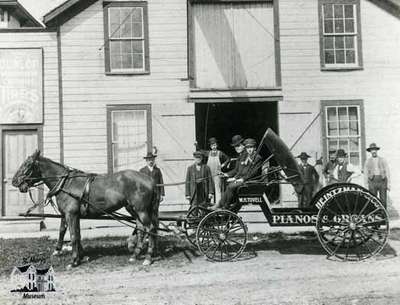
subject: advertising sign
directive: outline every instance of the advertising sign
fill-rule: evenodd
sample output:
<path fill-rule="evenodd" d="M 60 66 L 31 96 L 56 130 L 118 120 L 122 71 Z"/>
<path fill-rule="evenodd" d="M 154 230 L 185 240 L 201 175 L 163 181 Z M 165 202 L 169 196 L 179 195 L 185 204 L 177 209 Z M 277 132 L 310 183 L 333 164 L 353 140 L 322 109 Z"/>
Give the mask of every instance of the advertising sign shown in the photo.
<path fill-rule="evenodd" d="M 42 49 L 0 49 L 0 124 L 16 124 L 39 123 L 43 122 L 43 60 Z"/>

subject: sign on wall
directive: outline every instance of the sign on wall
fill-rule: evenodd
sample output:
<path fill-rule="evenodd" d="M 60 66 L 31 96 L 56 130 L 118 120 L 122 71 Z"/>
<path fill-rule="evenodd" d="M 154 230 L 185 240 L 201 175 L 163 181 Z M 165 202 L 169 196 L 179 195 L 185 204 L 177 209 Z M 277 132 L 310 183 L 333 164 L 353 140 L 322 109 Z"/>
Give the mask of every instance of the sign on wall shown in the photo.
<path fill-rule="evenodd" d="M 43 123 L 43 62 L 42 49 L 0 49 L 0 124 L 14 124 Z"/>

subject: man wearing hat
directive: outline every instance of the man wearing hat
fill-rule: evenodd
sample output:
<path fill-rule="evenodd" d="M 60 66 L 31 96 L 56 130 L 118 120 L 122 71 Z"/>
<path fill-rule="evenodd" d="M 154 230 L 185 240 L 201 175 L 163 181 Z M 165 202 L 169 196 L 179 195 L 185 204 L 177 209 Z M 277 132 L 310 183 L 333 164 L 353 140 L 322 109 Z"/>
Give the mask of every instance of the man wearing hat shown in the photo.
<path fill-rule="evenodd" d="M 215 209 L 220 207 L 225 208 L 230 208 L 230 205 L 234 203 L 238 188 L 245 182 L 260 175 L 261 171 L 262 164 L 262 160 L 261 156 L 256 153 L 256 140 L 249 138 L 243 142 L 245 149 L 245 153 L 238 158 L 237 165 L 235 168 L 234 175 L 230 177 L 227 181 L 229 183 L 220 201 L 212 208 Z M 241 206 L 234 206 L 233 209 L 235 210 L 239 210 Z"/>
<path fill-rule="evenodd" d="M 154 182 L 154 183 L 159 186 L 156 186 L 157 196 L 157 201 L 156 199 L 157 204 L 154 206 L 154 210 L 153 212 L 156 217 L 155 219 L 158 221 L 158 217 L 159 205 L 161 201 L 163 201 L 165 194 L 163 178 L 161 170 L 156 166 L 155 161 L 156 155 L 151 152 L 148 152 L 146 156 L 144 158 L 146 161 L 147 165 L 139 170 L 142 173 L 152 178 Z M 158 228 L 158 222 L 155 227 Z"/>
<path fill-rule="evenodd" d="M 377 197 L 379 192 L 380 199 L 386 208 L 387 204 L 387 192 L 390 188 L 390 174 L 388 165 L 385 159 L 378 156 L 378 151 L 380 148 L 375 143 L 371 143 L 369 147 L 366 150 L 371 153 L 371 157 L 366 160 L 364 167 L 364 173 L 365 185 L 368 186 L 369 191 Z"/>
<path fill-rule="evenodd" d="M 231 158 L 228 167 L 230 166 L 231 161 L 234 161 L 234 168 L 229 171 L 223 174 L 227 178 L 235 176 L 238 171 L 240 162 L 243 161 L 246 156 L 246 153 L 244 143 L 243 145 L 244 140 L 241 135 L 234 135 L 232 138 L 231 146 L 235 149 L 237 156 L 236 158 Z"/>
<path fill-rule="evenodd" d="M 209 167 L 203 163 L 204 154 L 200 151 L 195 151 L 193 155 L 195 159 L 194 164 L 188 167 L 186 175 L 185 192 L 186 199 L 190 202 L 191 206 L 194 205 L 207 206 L 211 199 L 213 198 L 215 190 L 214 189 L 214 183 L 212 177 L 211 171 Z"/>
<path fill-rule="evenodd" d="M 347 156 L 346 152 L 342 149 L 338 149 L 336 153 L 337 162 L 331 172 L 329 177 L 328 184 L 337 183 L 350 182 L 351 180 L 352 179 L 357 177 L 361 175 L 361 174 L 360 170 L 347 161 Z"/>
<path fill-rule="evenodd" d="M 223 152 L 218 149 L 218 143 L 216 138 L 213 137 L 209 139 L 210 150 L 204 152 L 207 161 L 206 162 L 211 171 L 211 175 L 212 175 L 215 188 L 215 195 L 214 199 L 216 203 L 221 199 L 222 184 L 222 180 L 220 175 L 222 169 L 229 161 L 229 157 Z"/>
<path fill-rule="evenodd" d="M 300 208 L 304 207 L 308 207 L 311 201 L 312 196 L 314 192 L 314 188 L 318 185 L 319 180 L 319 176 L 317 172 L 313 166 L 308 163 L 308 159 L 310 156 L 305 152 L 300 152 L 302 153 L 296 157 L 301 160 L 300 169 L 304 179 L 304 187 L 302 192 L 298 199 L 299 199 L 299 206 Z"/>
<path fill-rule="evenodd" d="M 337 161 L 336 158 L 336 150 L 330 150 L 329 153 L 329 160 L 325 166 L 323 170 L 324 178 L 325 178 L 324 185 L 328 184 L 331 175 L 333 175 L 333 170 L 336 166 Z"/>

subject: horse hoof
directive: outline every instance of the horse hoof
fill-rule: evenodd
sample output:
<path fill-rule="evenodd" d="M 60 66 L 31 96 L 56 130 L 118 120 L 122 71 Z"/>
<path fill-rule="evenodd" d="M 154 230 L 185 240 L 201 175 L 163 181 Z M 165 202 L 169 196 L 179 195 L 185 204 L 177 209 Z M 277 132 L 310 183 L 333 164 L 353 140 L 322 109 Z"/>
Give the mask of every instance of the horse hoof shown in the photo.
<path fill-rule="evenodd" d="M 131 262 L 136 262 L 137 261 L 136 257 L 131 257 L 129 258 L 129 262 L 133 263 Z"/>
<path fill-rule="evenodd" d="M 72 250 L 72 246 L 68 245 L 64 245 L 62 248 L 62 251 L 69 252 L 73 251 Z"/>
<path fill-rule="evenodd" d="M 58 250 L 54 250 L 52 254 L 52 256 L 60 256 L 62 253 L 62 251 Z"/>
<path fill-rule="evenodd" d="M 84 256 L 82 259 L 82 262 L 89 262 L 89 257 L 88 256 Z"/>
<path fill-rule="evenodd" d="M 142 265 L 144 266 L 148 266 L 152 264 L 152 261 L 148 259 L 145 259 Z"/>

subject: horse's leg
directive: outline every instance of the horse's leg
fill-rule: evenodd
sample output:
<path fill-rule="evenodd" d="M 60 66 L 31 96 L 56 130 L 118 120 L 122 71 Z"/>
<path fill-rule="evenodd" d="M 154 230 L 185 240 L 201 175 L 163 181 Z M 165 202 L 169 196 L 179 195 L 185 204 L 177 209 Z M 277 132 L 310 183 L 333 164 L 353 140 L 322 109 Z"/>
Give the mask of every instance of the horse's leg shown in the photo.
<path fill-rule="evenodd" d="M 56 256 L 60 255 L 62 251 L 63 243 L 66 231 L 67 231 L 67 223 L 65 217 L 62 217 L 60 222 L 59 235 L 57 244 L 55 249 L 52 255 Z"/>
<path fill-rule="evenodd" d="M 78 214 L 73 214 L 69 213 L 71 214 L 66 215 L 66 218 L 70 232 L 70 235 L 72 247 L 72 267 L 75 267 L 79 265 L 81 260 L 81 253 L 82 249 L 81 245 L 80 226 L 80 222 Z"/>
<path fill-rule="evenodd" d="M 157 241 L 156 237 L 157 231 L 154 223 L 151 222 L 148 228 L 147 233 L 149 237 L 149 241 L 147 251 L 143 265 L 149 265 L 152 263 L 152 259 L 155 251 L 156 249 L 156 241 Z"/>
<path fill-rule="evenodd" d="M 134 249 L 134 253 L 133 254 L 129 260 L 131 262 L 138 260 L 141 252 L 143 248 L 143 238 L 144 240 L 143 227 L 139 220 L 137 223 L 137 232 L 136 234 L 137 238 L 136 245 Z"/>
<path fill-rule="evenodd" d="M 129 252 L 133 253 L 137 243 L 137 238 L 138 238 L 137 234 L 137 230 L 136 228 L 132 231 L 132 235 L 128 237 L 127 241 L 128 249 Z M 131 215 L 131 216 L 135 218 L 137 216 L 134 210 L 131 205 L 127 205 L 125 208 Z"/>

